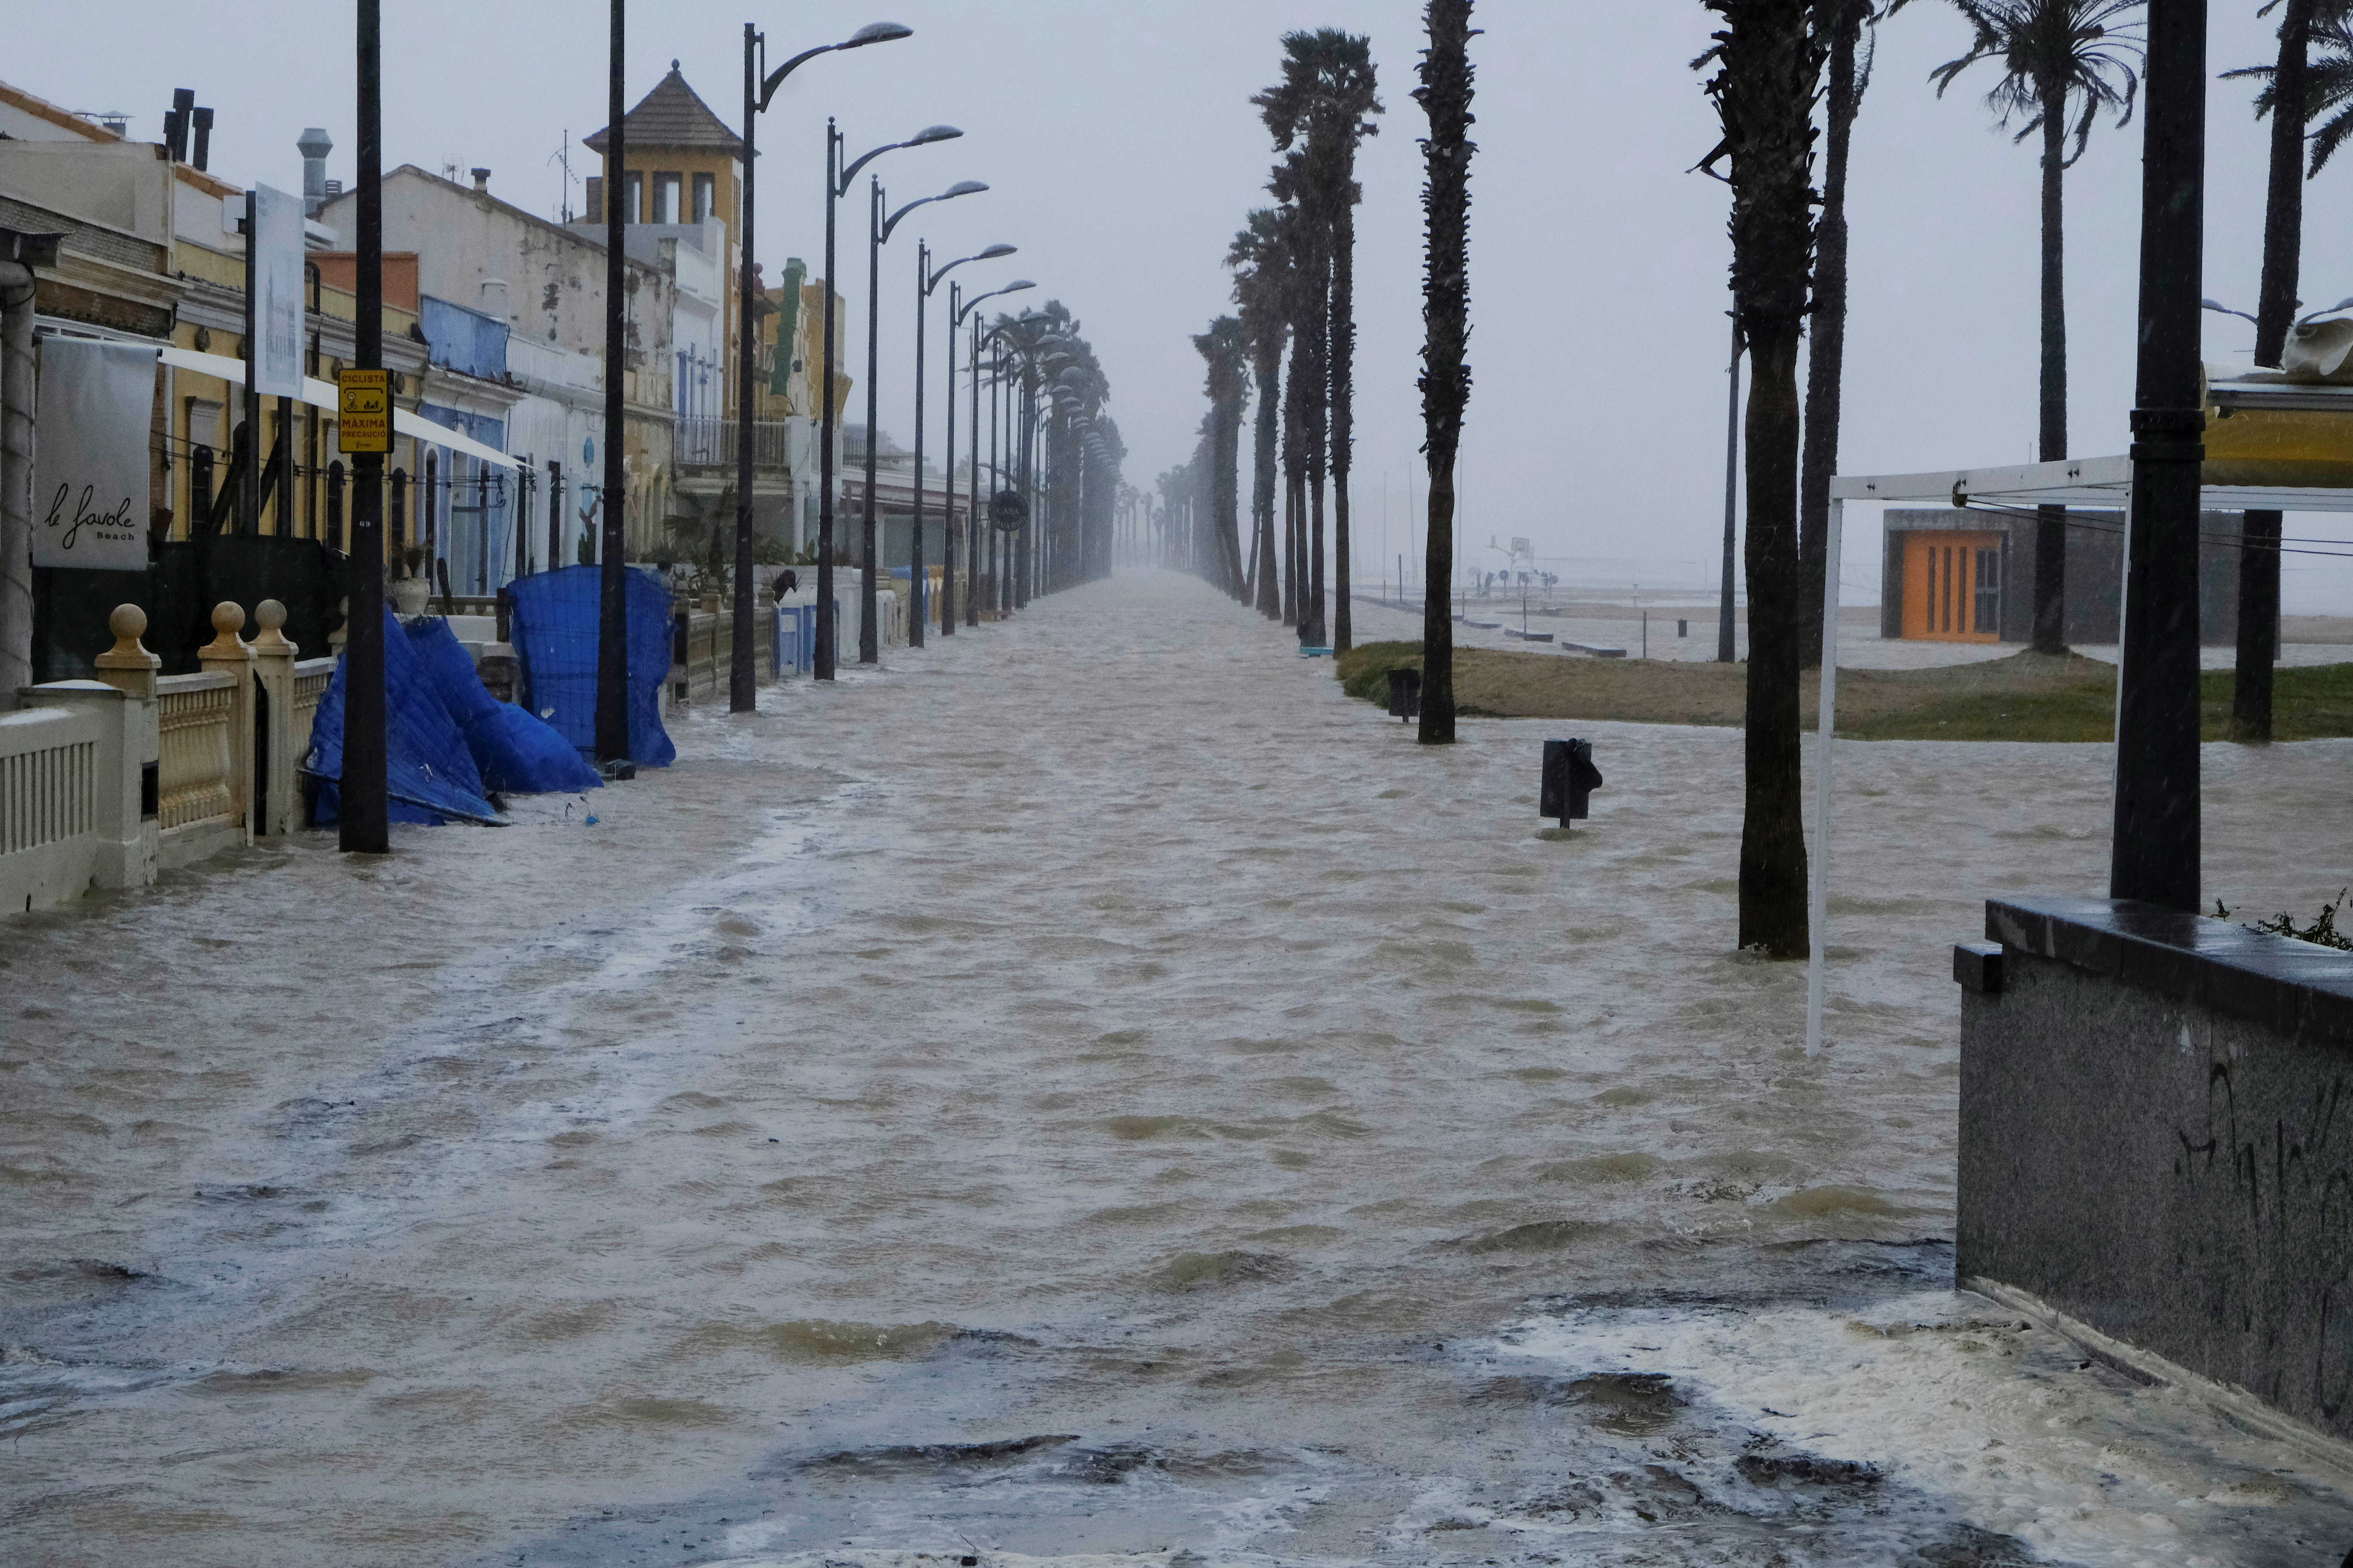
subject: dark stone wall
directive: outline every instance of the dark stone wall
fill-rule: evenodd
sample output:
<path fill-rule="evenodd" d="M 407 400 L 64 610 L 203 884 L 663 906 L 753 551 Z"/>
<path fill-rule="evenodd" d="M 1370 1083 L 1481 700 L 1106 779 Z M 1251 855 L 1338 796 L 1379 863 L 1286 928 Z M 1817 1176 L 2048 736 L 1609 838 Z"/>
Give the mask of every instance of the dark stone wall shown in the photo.
<path fill-rule="evenodd" d="M 1956 1272 L 2024 1289 L 2102 1332 L 2253 1395 L 2333 1436 L 2353 1439 L 2353 956 L 2148 906 L 2107 900 L 2025 900 L 1989 904 L 1988 936 L 2002 943 L 1999 990 L 1963 992 Z"/>

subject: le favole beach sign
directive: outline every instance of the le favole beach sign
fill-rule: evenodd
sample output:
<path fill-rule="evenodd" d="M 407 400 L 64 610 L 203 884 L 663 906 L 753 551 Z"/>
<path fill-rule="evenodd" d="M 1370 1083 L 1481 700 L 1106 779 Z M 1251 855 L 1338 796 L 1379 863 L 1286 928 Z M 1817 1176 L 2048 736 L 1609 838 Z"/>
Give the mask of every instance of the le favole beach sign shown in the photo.
<path fill-rule="evenodd" d="M 52 336 L 42 342 L 35 468 L 33 566 L 145 572 L 149 566 L 150 438 L 155 394 L 156 350 L 151 346 Z"/>

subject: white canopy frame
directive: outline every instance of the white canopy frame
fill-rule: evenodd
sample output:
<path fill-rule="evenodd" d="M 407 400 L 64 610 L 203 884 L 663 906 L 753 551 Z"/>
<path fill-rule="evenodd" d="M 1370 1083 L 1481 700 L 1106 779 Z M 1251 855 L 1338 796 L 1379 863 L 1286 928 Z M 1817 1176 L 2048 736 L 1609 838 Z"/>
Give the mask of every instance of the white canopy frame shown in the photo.
<path fill-rule="evenodd" d="M 407 410 L 394 409 L 394 427 L 397 433 L 511 469 L 520 469 L 521 460 Z M 245 363 L 238 359 L 166 345 L 159 350 L 163 363 L 220 379 L 240 387 L 245 384 Z M 340 412 L 339 391 L 333 384 L 305 376 L 300 401 L 332 414 Z"/>
<path fill-rule="evenodd" d="M 1809 1057 L 1823 1051 L 1828 903 L 1831 860 L 1833 743 L 1844 503 L 1850 501 L 2029 510 L 2044 504 L 2114 509 L 2126 518 L 2125 560 L 2130 560 L 2132 458 L 2118 455 L 2014 466 L 1905 474 L 1837 477 L 1831 481 L 1825 543 L 1824 650 L 1820 674 L 1813 872 L 1810 879 L 1810 952 L 1805 1044 Z M 2200 489 L 2201 509 L 2353 513 L 2353 489 L 2297 486 L 2206 485 Z M 2292 390 L 2276 398 L 2255 394 L 2217 401 L 2245 406 L 2288 406 Z M 2304 398 L 2326 397 L 2330 410 L 2345 407 L 2346 393 L 2301 388 Z"/>

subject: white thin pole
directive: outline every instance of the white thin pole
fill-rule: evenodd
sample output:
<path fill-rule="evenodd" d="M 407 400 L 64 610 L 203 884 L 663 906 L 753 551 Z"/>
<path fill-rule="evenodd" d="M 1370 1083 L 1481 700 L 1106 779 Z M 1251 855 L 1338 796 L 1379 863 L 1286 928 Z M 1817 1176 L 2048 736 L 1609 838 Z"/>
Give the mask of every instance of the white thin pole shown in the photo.
<path fill-rule="evenodd" d="M 1826 928 L 1831 862 L 1831 841 L 1833 811 L 1832 768 L 1843 501 L 1834 499 L 1830 501 L 1827 530 L 1816 792 L 1815 865 L 1810 881 L 1810 956 L 1806 1022 L 1806 1049 L 1809 1057 L 1821 1053 L 1825 978 Z"/>

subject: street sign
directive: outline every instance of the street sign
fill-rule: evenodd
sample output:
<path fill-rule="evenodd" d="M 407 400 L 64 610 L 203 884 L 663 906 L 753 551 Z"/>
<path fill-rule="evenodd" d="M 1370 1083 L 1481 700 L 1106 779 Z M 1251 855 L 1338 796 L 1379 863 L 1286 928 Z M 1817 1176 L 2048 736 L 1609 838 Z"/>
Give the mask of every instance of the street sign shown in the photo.
<path fill-rule="evenodd" d="M 988 514 L 992 525 L 1000 531 L 1018 531 L 1029 518 L 1029 507 L 1026 499 L 1016 490 L 1001 489 L 993 494 L 988 505 Z"/>
<path fill-rule="evenodd" d="M 388 370 L 345 368 L 339 378 L 339 449 L 345 453 L 387 453 L 391 450 L 392 414 Z"/>

